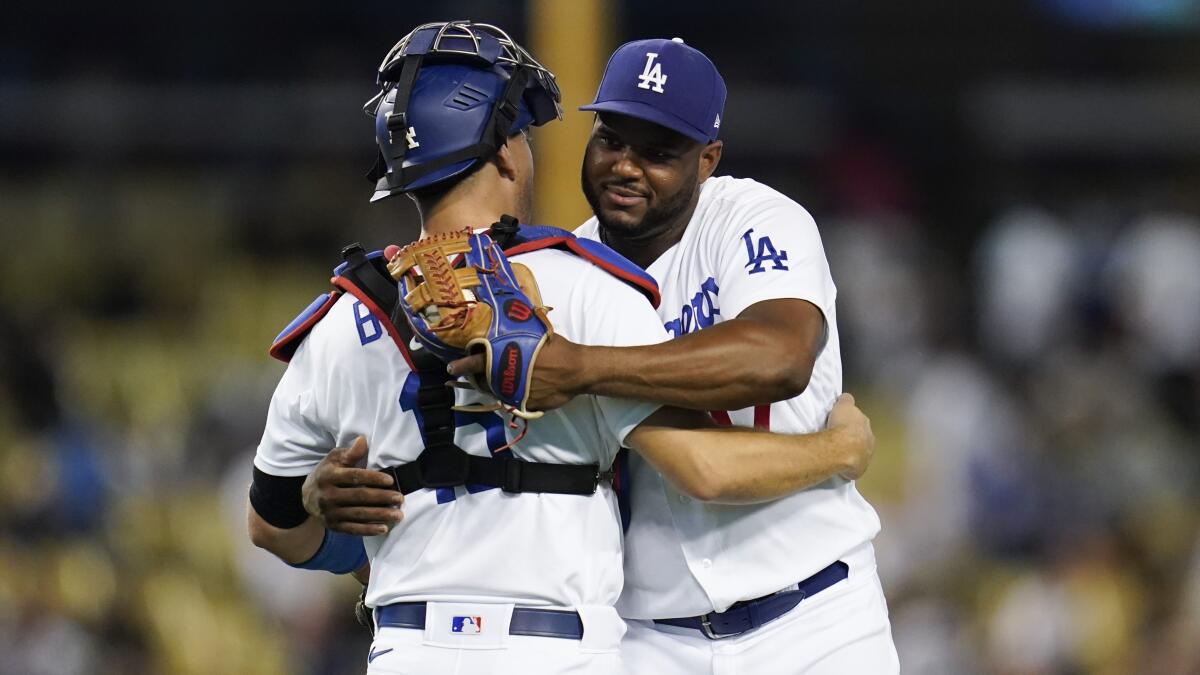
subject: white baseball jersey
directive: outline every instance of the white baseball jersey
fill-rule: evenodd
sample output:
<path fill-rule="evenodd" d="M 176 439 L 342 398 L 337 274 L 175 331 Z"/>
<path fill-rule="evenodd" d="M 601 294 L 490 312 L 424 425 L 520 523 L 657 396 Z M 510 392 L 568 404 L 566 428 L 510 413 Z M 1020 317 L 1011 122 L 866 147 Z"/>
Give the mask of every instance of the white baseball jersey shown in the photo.
<path fill-rule="evenodd" d="M 464 487 L 417 491 L 406 496 L 403 519 L 388 535 L 365 538 L 372 566 L 366 602 L 373 607 L 402 601 L 487 602 L 570 608 L 614 605 L 622 585 L 621 534 L 613 490 L 605 483 L 591 496 L 529 493 L 507 494 L 496 488 L 471 491 Z M 414 461 L 423 449 L 415 407 L 417 379 L 383 326 L 352 296 L 344 295 L 299 346 L 273 397 L 254 465 L 273 476 L 300 476 L 309 473 L 333 446 L 349 446 L 360 433 L 369 441 L 368 469 Z M 598 345 L 624 346 L 658 343 L 668 338 L 651 306 L 639 292 L 579 257 L 557 250 L 541 250 L 515 257 L 534 273 L 555 330 L 572 341 Z M 609 466 L 627 433 L 658 407 L 653 404 L 584 395 L 530 423 L 527 435 L 511 450 L 515 456 L 530 461 Z M 457 413 L 456 443 L 470 454 L 487 456 L 516 435 L 505 419 L 493 413 Z M 460 405 L 477 394 L 459 392 Z"/>
<path fill-rule="evenodd" d="M 625 618 L 642 619 L 692 616 L 726 609 L 736 601 L 763 596 L 805 579 L 874 537 L 880 527 L 877 515 L 851 482 L 836 477 L 797 494 L 765 504 L 736 506 L 701 503 L 682 495 L 636 455 L 631 457 L 631 525 L 626 537 L 625 588 L 617 607 Z M 702 183 L 697 208 L 681 240 L 647 268 L 660 285 L 662 300 L 658 312 L 667 329 L 676 337 L 734 318 L 753 303 L 771 299 L 790 298 L 806 300 L 820 309 L 826 319 L 827 339 L 816 361 L 808 387 L 800 396 L 773 404 L 726 413 L 733 424 L 788 433 L 809 433 L 822 428 L 841 388 L 842 373 L 835 307 L 836 294 L 816 224 L 804 209 L 786 196 L 753 180 L 717 176 Z M 598 224 L 594 217 L 575 230 L 578 236 L 599 239 Z"/>

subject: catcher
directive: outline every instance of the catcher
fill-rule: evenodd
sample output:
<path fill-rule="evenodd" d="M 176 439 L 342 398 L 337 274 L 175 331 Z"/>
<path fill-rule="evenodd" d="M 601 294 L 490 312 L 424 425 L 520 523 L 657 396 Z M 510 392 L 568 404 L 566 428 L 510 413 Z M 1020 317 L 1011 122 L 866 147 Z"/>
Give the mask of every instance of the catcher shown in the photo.
<path fill-rule="evenodd" d="M 549 331 L 581 344 L 620 346 L 654 344 L 668 338 L 653 309 L 658 290 L 644 274 L 601 245 L 581 243 L 561 230 L 518 226 L 528 216 L 533 167 L 526 132 L 558 116 L 558 92 L 551 74 L 495 26 L 454 22 L 420 26 L 397 44 L 378 71 L 382 92 L 369 103 L 382 156 L 377 197 L 408 193 L 422 214 L 425 239 L 406 248 L 371 254 L 352 246 L 334 276 L 332 293 L 320 297 L 278 337 L 270 352 L 289 364 L 272 399 L 255 462 L 248 517 L 251 540 L 293 566 L 370 576 L 365 598 L 375 630 L 367 673 L 620 673 L 619 645 L 625 626 L 613 607 L 622 586 L 621 533 L 612 465 L 622 444 L 634 449 L 690 498 L 732 503 L 771 499 L 839 474 L 857 475 L 864 471 L 874 445 L 868 421 L 847 399 L 834 409 L 827 430 L 801 437 L 713 427 L 707 415 L 630 400 L 584 395 L 523 425 L 510 425 L 511 417 L 530 416 L 524 407 L 526 375 Z M 488 394 L 450 387 L 443 360 L 480 348 L 493 362 L 476 385 Z M 349 468 L 363 459 L 370 469 Z"/>

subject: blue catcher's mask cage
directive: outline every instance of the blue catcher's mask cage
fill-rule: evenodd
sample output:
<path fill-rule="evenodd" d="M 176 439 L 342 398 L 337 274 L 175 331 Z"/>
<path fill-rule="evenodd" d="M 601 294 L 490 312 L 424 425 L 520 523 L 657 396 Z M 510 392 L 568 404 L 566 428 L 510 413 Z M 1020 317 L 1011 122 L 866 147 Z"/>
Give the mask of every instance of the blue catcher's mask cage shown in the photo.
<path fill-rule="evenodd" d="M 560 93 L 553 75 L 498 27 L 465 21 L 421 25 L 398 42 L 381 63 L 377 77 L 382 90 L 363 107 L 365 112 L 376 119 L 376 139 L 381 153 L 368 177 L 377 184 L 372 201 L 433 185 L 461 173 L 493 155 L 509 136 L 533 124 L 538 126 L 561 117 Z"/>

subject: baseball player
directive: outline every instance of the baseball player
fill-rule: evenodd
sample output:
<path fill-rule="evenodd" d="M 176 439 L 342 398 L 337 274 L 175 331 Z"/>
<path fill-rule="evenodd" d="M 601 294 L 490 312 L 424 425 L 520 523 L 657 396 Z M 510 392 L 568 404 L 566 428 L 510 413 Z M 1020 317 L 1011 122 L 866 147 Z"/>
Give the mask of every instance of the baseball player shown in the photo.
<path fill-rule="evenodd" d="M 713 176 L 723 152 L 719 134 L 727 87 L 706 55 L 676 39 L 639 40 L 619 47 L 610 59 L 594 102 L 581 108 L 597 114 L 582 166 L 583 190 L 595 214 L 575 233 L 601 240 L 648 271 L 661 286 L 659 317 L 676 340 L 631 350 L 582 347 L 555 340 L 546 345 L 533 373 L 531 407 L 551 407 L 579 393 L 637 398 L 708 411 L 722 424 L 797 433 L 819 429 L 840 391 L 842 374 L 835 306 L 836 291 L 813 218 L 793 200 L 753 180 Z M 898 665 L 871 543 L 881 524 L 849 478 L 837 475 L 817 486 L 769 503 L 713 507 L 684 495 L 650 465 L 633 458 L 632 519 L 626 540 L 626 584 L 617 609 L 632 622 L 624 643 L 626 665 L 635 673 L 671 674 L 794 673 L 829 674 L 898 672 Z M 468 359 L 450 364 L 453 372 L 466 372 L 479 366 Z"/>
<path fill-rule="evenodd" d="M 248 516 L 251 539 L 296 567 L 370 576 L 365 603 L 372 608 L 376 637 L 368 657 L 368 673 L 619 673 L 619 642 L 626 627 L 613 607 L 622 586 L 621 533 L 613 488 L 605 477 L 621 444 L 634 449 L 677 489 L 692 498 L 734 503 L 776 498 L 840 473 L 860 474 L 871 443 L 869 426 L 849 401 L 836 410 L 827 431 L 800 436 L 711 428 L 707 416 L 630 399 L 582 395 L 529 424 L 519 442 L 500 414 L 450 409 L 479 400 L 471 391 L 448 396 L 444 379 L 433 379 L 426 351 L 380 308 L 388 288 L 370 290 L 372 258 L 348 248 L 347 263 L 335 272 L 334 292 L 319 299 L 280 335 L 271 353 L 290 362 L 270 403 L 264 434 L 255 459 Z M 421 212 L 425 236 L 528 217 L 533 164 L 525 133 L 559 114 L 553 76 L 502 31 L 489 25 L 451 22 L 421 26 L 400 41 L 380 66 L 381 93 L 370 102 L 382 157 L 377 198 L 408 193 Z M 667 339 L 636 269 L 610 258 L 605 264 L 561 249 L 545 248 L 516 256 L 535 275 L 543 304 L 553 306 L 554 331 L 572 343 L 612 346 L 647 345 Z M 332 531 L 305 509 L 301 489 L 314 467 L 331 465 L 329 449 L 335 447 L 332 481 L 340 488 L 323 496 L 353 504 L 345 519 L 372 523 L 363 538 Z M 342 467 L 360 456 L 371 470 Z"/>

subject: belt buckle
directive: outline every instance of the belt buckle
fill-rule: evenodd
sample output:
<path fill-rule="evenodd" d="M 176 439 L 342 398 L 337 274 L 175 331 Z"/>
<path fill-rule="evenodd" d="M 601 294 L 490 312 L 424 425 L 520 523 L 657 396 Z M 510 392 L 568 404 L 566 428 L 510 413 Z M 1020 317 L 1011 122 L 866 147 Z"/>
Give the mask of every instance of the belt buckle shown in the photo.
<path fill-rule="evenodd" d="M 707 613 L 700 616 L 701 631 L 709 640 L 717 640 L 727 636 L 720 635 L 713 631 L 710 618 L 711 613 Z"/>

